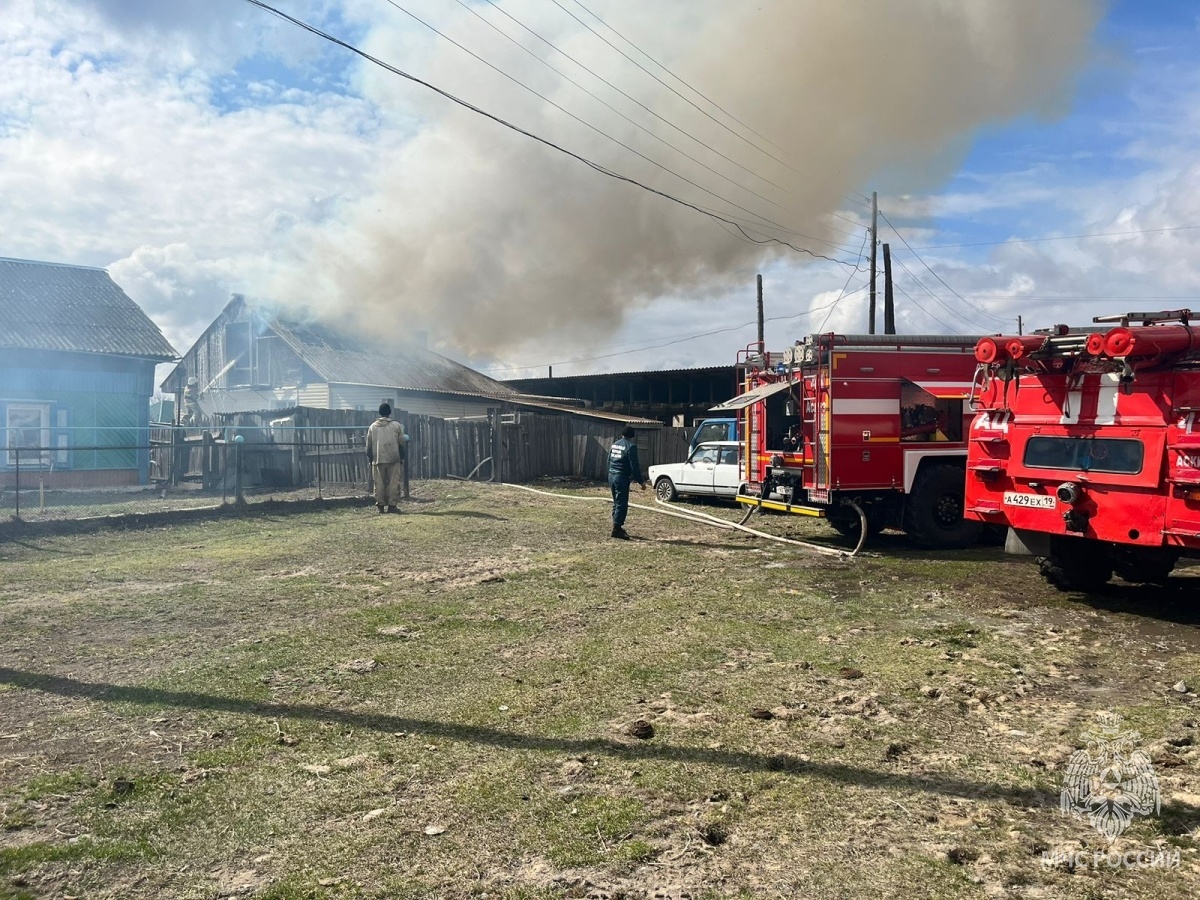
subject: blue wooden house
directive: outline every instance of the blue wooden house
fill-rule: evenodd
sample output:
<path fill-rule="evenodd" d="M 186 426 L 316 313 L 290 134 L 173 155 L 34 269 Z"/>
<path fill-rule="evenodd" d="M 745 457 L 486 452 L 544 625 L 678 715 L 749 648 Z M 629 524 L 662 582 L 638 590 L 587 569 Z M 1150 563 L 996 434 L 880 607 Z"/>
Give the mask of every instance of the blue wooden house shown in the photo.
<path fill-rule="evenodd" d="M 0 483 L 12 484 L 15 467 L 42 470 L 46 486 L 99 487 L 145 484 L 149 478 L 149 416 L 156 364 L 177 360 L 178 355 L 154 323 L 103 269 L 0 258 Z"/>

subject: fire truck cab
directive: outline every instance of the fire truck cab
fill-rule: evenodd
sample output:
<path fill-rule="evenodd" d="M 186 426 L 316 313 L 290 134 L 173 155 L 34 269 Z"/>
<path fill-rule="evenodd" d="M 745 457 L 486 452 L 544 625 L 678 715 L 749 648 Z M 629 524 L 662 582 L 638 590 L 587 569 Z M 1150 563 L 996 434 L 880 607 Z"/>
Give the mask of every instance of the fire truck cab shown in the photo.
<path fill-rule="evenodd" d="M 891 526 L 906 531 L 919 545 L 935 548 L 962 548 L 977 541 L 982 525 L 963 517 L 965 470 L 970 412 L 966 407 L 975 370 L 974 337 L 926 335 L 857 335 L 817 334 L 797 343 L 783 354 L 767 354 L 748 347 L 739 363 L 746 372 L 741 395 L 713 409 L 714 413 L 740 414 L 745 482 L 737 502 L 766 509 L 823 517 L 845 535 L 859 536 L 864 518 L 869 534 Z"/>
<path fill-rule="evenodd" d="M 973 520 L 1009 528 L 1008 551 L 1037 556 L 1043 577 L 1062 590 L 1094 590 L 1116 575 L 1129 582 L 1160 583 L 1167 578 L 1181 555 L 1200 556 L 1200 329 L 1189 325 L 1190 310 L 1095 318 L 1099 327 L 1072 329 L 1062 326 L 1032 335 L 981 339 L 975 351 L 979 366 L 972 403 L 977 412 L 970 435 L 966 515 Z"/>

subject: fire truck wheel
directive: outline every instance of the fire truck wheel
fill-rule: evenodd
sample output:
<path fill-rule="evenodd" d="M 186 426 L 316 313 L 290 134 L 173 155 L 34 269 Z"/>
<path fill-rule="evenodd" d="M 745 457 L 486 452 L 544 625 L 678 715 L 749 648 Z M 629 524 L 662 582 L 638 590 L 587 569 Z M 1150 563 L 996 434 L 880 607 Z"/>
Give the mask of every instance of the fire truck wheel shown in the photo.
<path fill-rule="evenodd" d="M 661 476 L 655 483 L 655 492 L 656 496 L 660 501 L 669 502 L 676 500 L 678 498 L 678 494 L 672 481 L 668 476 Z"/>
<path fill-rule="evenodd" d="M 1113 564 L 1103 545 L 1092 541 L 1056 538 L 1051 541 L 1050 556 L 1038 558 L 1041 575 L 1051 584 L 1062 591 L 1075 591 L 1086 592 L 1099 590 L 1110 580 L 1113 573 Z"/>
<path fill-rule="evenodd" d="M 1123 551 L 1119 551 L 1114 562 L 1114 573 L 1127 583 L 1142 584 L 1166 584 L 1178 558 L 1177 554 L 1152 548 L 1141 549 L 1129 548 Z"/>
<path fill-rule="evenodd" d="M 906 501 L 903 522 L 905 531 L 914 542 L 921 546 L 932 549 L 963 549 L 978 542 L 981 530 L 980 523 L 963 519 L 965 484 L 965 474 L 962 467 L 943 464 L 929 467 L 920 472 Z"/>

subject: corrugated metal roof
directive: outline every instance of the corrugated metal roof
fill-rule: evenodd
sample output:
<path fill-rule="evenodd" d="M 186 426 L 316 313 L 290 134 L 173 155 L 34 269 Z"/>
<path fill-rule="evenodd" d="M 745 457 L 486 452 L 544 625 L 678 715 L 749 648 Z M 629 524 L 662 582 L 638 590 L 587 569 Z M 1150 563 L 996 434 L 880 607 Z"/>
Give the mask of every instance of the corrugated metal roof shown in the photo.
<path fill-rule="evenodd" d="M 589 408 L 564 405 L 539 401 L 532 399 L 532 395 L 521 395 L 518 399 L 505 401 L 510 405 L 515 405 L 520 407 L 544 410 L 638 426 L 652 426 L 661 428 L 663 423 L 654 419 L 648 419 Z"/>
<path fill-rule="evenodd" d="M 503 400 L 506 410 L 515 407 L 533 410 L 542 410 L 649 428 L 663 428 L 661 421 L 618 414 L 592 409 L 536 402 L 526 395 L 514 400 L 510 399 Z M 242 411 L 214 412 L 213 417 L 224 421 L 243 415 L 271 416 L 277 418 L 287 417 L 303 407 L 293 407 Z M 403 398 L 396 398 L 396 408 L 404 412 Z M 369 411 L 371 416 L 375 415 L 374 411 Z"/>
<path fill-rule="evenodd" d="M 159 329 L 130 297 L 101 269 L 31 261 L 0 258 L 0 347 L 16 349 L 66 351 L 108 354 L 158 360 L 173 360 L 179 356 Z"/>
<path fill-rule="evenodd" d="M 510 387 L 419 345 L 406 343 L 383 347 L 356 340 L 334 332 L 319 323 L 303 324 L 274 319 L 269 327 L 322 378 L 330 383 L 386 385 L 402 389 L 424 390 L 511 397 L 517 393 Z"/>
<path fill-rule="evenodd" d="M 504 383 L 518 385 L 530 382 L 559 381 L 570 381 L 588 379 L 641 376 L 688 375 L 718 374 L 734 370 L 738 367 L 731 363 L 723 365 L 670 369 L 652 369 L 616 372 L 601 372 L 585 374 L 532 376 L 521 378 L 504 379 Z"/>

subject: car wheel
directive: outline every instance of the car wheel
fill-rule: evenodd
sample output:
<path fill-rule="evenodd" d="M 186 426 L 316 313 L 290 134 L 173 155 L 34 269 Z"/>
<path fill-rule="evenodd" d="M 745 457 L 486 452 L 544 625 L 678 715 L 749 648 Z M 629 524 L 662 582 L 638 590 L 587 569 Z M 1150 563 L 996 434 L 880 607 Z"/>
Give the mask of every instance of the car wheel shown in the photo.
<path fill-rule="evenodd" d="M 666 502 L 677 500 L 678 494 L 673 483 L 670 478 L 666 476 L 662 476 L 655 482 L 655 494 L 659 501 Z"/>

